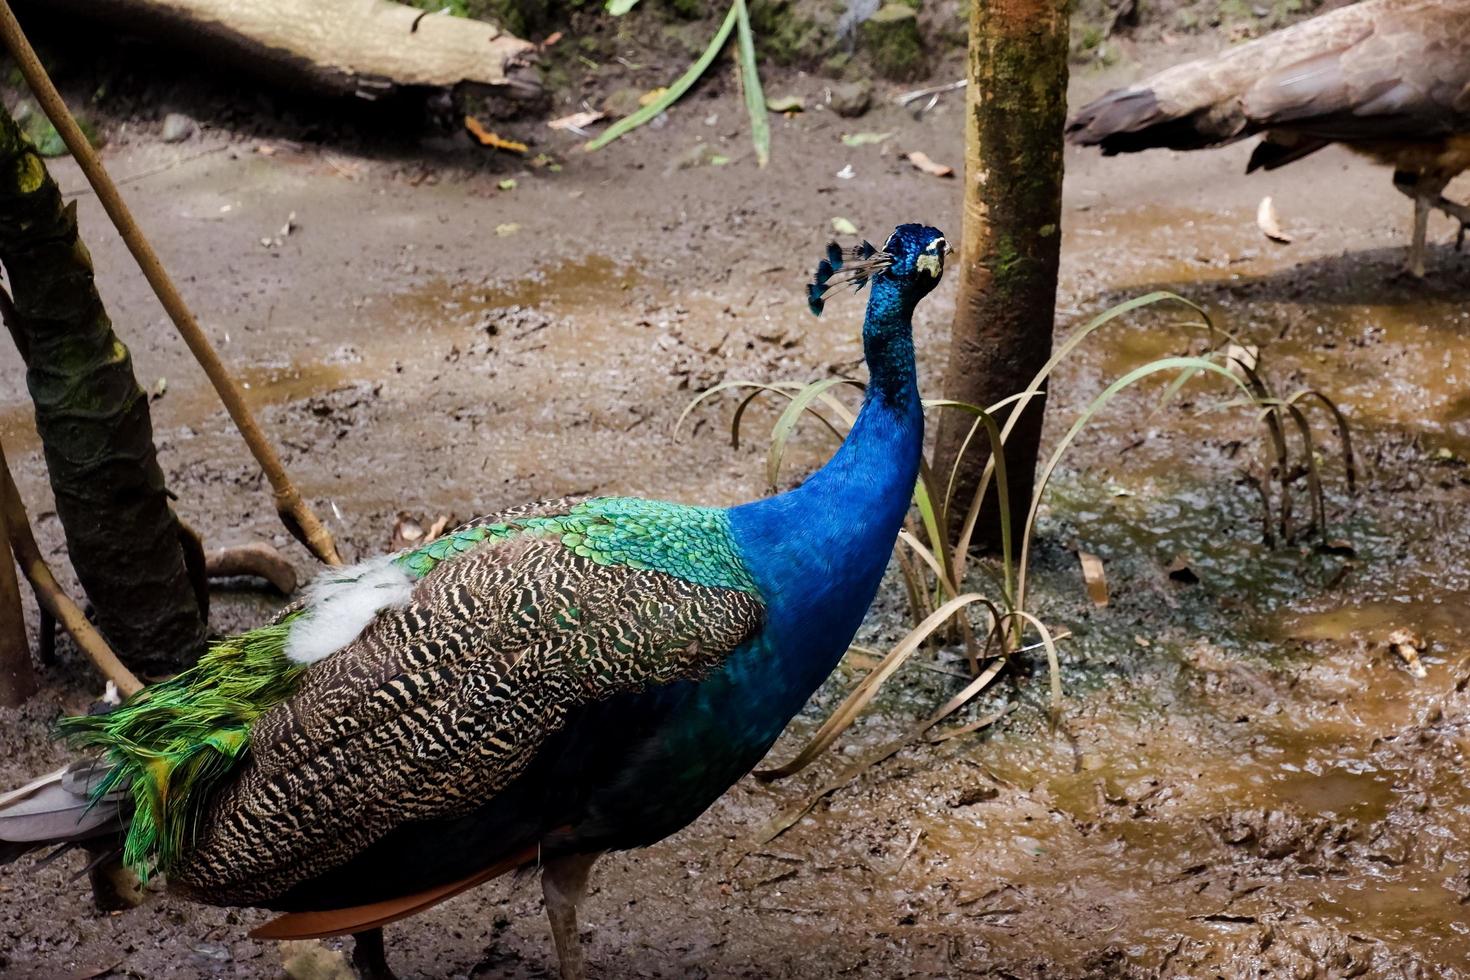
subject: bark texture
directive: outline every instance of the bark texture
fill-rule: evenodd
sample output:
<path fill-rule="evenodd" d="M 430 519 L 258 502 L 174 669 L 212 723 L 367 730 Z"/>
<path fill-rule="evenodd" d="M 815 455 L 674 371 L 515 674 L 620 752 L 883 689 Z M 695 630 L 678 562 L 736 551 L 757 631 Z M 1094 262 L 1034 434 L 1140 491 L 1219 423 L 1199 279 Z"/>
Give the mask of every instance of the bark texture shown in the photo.
<path fill-rule="evenodd" d="M 90 256 L 78 236 L 74 205 L 63 206 L 59 190 L 8 113 L 0 112 L 0 258 L 13 291 L 14 315 L 11 327 L 27 365 L 27 382 L 71 561 L 94 607 L 100 629 L 123 659 L 139 666 L 192 659 L 205 641 L 206 615 L 187 572 L 179 522 L 171 510 L 155 455 L 147 399 L 134 376 L 129 352 L 114 333 L 95 286 Z"/>
<path fill-rule="evenodd" d="M 93 20 L 101 19 L 129 30 L 159 35 L 204 53 L 218 54 L 234 64 L 287 85 L 330 95 L 354 95 L 374 100 L 399 88 L 447 88 L 466 83 L 489 86 L 510 86 L 529 95 L 540 90 L 535 73 L 526 69 L 536 50 L 533 45 L 483 21 L 437 14 L 387 0 L 49 0 L 47 7 L 59 7 Z"/>
<path fill-rule="evenodd" d="M 960 253 L 960 280 L 945 387 L 946 397 L 986 406 L 1023 389 L 1050 356 L 1060 241 L 1063 130 L 1066 112 L 1068 21 L 1067 0 L 974 0 L 970 8 L 966 111 L 965 194 Z M 1031 496 L 1042 421 L 1043 398 L 1032 401 L 1006 443 L 1013 525 L 1019 534 Z M 952 530 L 958 530 L 991 452 L 982 432 L 965 456 L 951 510 Z M 938 432 L 936 472 L 948 474 L 973 419 L 958 413 L 945 413 Z M 996 548 L 1001 540 L 992 492 L 972 540 L 978 548 Z"/>

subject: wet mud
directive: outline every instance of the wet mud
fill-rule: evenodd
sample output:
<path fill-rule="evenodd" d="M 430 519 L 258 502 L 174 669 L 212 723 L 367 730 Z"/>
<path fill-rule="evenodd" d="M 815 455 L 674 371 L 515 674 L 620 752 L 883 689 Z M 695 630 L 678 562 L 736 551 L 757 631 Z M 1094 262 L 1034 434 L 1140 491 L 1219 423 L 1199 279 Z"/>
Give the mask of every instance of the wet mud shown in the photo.
<path fill-rule="evenodd" d="M 777 839 L 756 845 L 762 827 L 858 756 L 905 731 L 962 683 L 951 674 L 909 666 L 817 767 L 772 785 L 743 780 L 691 827 L 655 848 L 609 857 L 597 870 L 582 929 L 594 975 L 609 977 L 1465 977 L 1470 969 L 1470 542 L 1470 256 L 1453 252 L 1451 227 L 1435 219 L 1429 283 L 1396 280 L 1410 209 L 1382 170 L 1333 150 L 1269 176 L 1244 177 L 1245 146 L 1204 154 L 1155 153 L 1125 161 L 1069 154 L 1058 336 L 1116 302 L 1159 288 L 1186 295 L 1259 352 L 1262 373 L 1281 394 L 1312 388 L 1331 396 L 1349 418 L 1360 473 L 1352 496 L 1328 417 L 1312 415 L 1329 531 L 1311 537 L 1305 479 L 1293 483 L 1295 534 L 1264 545 L 1260 497 L 1247 479 L 1269 463 L 1265 429 L 1222 383 L 1201 380 L 1161 406 L 1162 380 L 1124 393 L 1096 419 L 1062 463 L 1040 523 L 1032 609 L 1073 636 L 1061 646 L 1067 696 L 1059 724 L 1048 719 L 1044 664 L 1022 664 L 960 722 L 1012 704 L 1006 719 L 981 734 L 912 746 L 826 799 Z M 807 379 L 860 372 L 859 300 L 834 300 L 821 320 L 807 315 L 801 286 L 837 216 L 880 238 L 897 221 L 923 219 L 958 235 L 959 185 L 913 171 L 900 149 L 960 163 L 960 103 L 952 97 L 920 119 L 887 105 L 855 123 L 820 111 L 773 120 L 775 155 L 767 172 L 744 158 L 739 98 L 724 92 L 592 157 L 542 134 L 564 163 L 557 173 L 433 144 L 410 158 L 208 128 L 184 149 L 138 134 L 108 151 L 131 201 L 301 483 L 351 557 L 383 551 L 398 513 L 459 518 L 535 497 L 618 492 L 724 505 L 764 493 L 765 408 L 752 408 L 739 449 L 727 437 L 732 401 L 704 405 L 673 429 L 694 394 L 725 379 Z M 0 870 L 0 974 L 7 976 L 276 977 L 282 952 L 243 937 L 263 913 L 194 907 L 160 892 L 127 913 L 94 912 L 74 854 L 40 870 L 26 862 Z M 78 203 L 108 305 L 150 391 L 161 458 L 181 511 L 212 545 L 272 540 L 305 572 L 310 559 L 275 523 L 266 486 L 91 198 Z M 388 930 L 389 958 L 403 977 L 551 977 L 556 970 L 535 883 L 502 879 Z M 1049 444 L 1108 382 L 1149 358 L 1201 350 L 1201 331 L 1177 326 L 1181 308 L 1154 307 L 1104 329 L 1062 366 L 1052 390 Z M 65 760 L 46 734 L 57 713 L 84 709 L 100 691 L 76 653 L 65 646 L 40 698 L 0 718 L 5 786 Z M 49 558 L 66 568 L 16 356 L 0 350 L 0 432 Z M 937 395 L 954 277 L 923 306 L 916 329 L 925 389 Z M 836 673 L 772 753 L 787 760 L 862 672 L 857 660 Z M 260 622 L 280 600 L 245 589 L 218 593 L 213 626 L 223 632 Z M 880 649 L 905 631 L 903 590 L 890 579 L 859 640 Z M 1100 556 L 1112 597 L 1106 609 L 1088 602 L 1074 552 Z M 830 450 L 816 426 L 796 438 L 785 471 L 794 480 Z M 1255 203 L 1270 192 L 1294 244 L 1268 242 L 1254 227 Z M 728 167 L 672 167 L 696 142 L 713 142 L 735 159 Z M 1423 678 L 1391 649 L 1395 630 L 1416 633 Z M 882 145 L 846 148 L 838 136 L 858 129 L 896 134 Z M 1085 99 L 1111 79 L 1082 72 L 1073 96 Z M 789 87 L 819 103 L 821 81 L 793 75 Z M 939 649 L 925 662 L 953 671 L 956 651 Z M 82 186 L 73 168 L 56 163 L 64 187 Z"/>

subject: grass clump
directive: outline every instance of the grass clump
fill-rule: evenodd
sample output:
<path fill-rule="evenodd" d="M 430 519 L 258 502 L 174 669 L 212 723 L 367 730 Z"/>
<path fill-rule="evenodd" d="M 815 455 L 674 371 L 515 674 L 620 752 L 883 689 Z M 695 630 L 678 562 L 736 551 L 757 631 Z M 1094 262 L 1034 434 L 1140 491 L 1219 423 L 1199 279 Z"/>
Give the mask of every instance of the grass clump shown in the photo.
<path fill-rule="evenodd" d="M 770 780 L 805 769 L 839 738 L 903 664 L 925 645 L 938 642 L 963 646 L 969 667 L 967 684 L 899 740 L 859 762 L 802 807 L 777 819 L 766 839 L 780 833 L 819 799 L 923 735 L 935 741 L 974 731 L 999 719 L 1000 714 L 935 734 L 933 730 L 984 691 L 1016 654 L 1037 651 L 1047 658 L 1051 715 L 1055 722 L 1063 704 L 1057 642 L 1067 636 L 1028 608 L 1028 579 L 1041 503 L 1062 459 L 1094 418 L 1119 394 L 1151 378 L 1168 378 L 1161 404 L 1172 400 L 1184 386 L 1200 378 L 1217 379 L 1236 395 L 1218 407 L 1252 410 L 1263 424 L 1265 451 L 1257 473 L 1246 474 L 1262 502 L 1262 541 L 1269 547 L 1317 538 L 1321 548 L 1341 547 L 1331 540 L 1322 482 L 1322 455 L 1307 412 L 1325 417 L 1336 434 L 1350 494 L 1355 491 L 1355 464 L 1348 421 L 1333 400 L 1309 388 L 1284 397 L 1274 392 L 1259 370 L 1255 350 L 1213 323 L 1202 308 L 1172 293 L 1158 291 L 1112 307 L 1070 334 L 1022 391 L 985 408 L 942 398 L 925 401 L 926 412 L 961 412 L 973 420 L 959 456 L 961 462 L 977 439 L 984 439 L 992 451 L 978 487 L 968 500 L 955 500 L 958 470 L 937 474 L 928 460 L 922 462 L 913 508 L 894 550 L 910 611 L 911 628 L 880 660 L 789 763 L 757 774 Z M 1137 366 L 1110 383 L 1080 411 L 1040 467 L 1024 524 L 1013 528 L 1003 446 L 1028 403 L 1040 397 L 1055 368 L 1098 331 L 1132 312 L 1158 303 L 1183 307 L 1188 314 L 1177 326 L 1206 333 L 1208 348 L 1202 355 L 1165 357 Z M 697 396 L 684 413 L 721 392 L 741 392 L 731 423 L 732 442 L 738 447 L 741 427 L 750 406 L 765 394 L 786 399 L 767 441 L 766 478 L 774 488 L 786 449 L 802 417 L 813 417 L 839 442 L 856 415 L 840 395 L 863 384 L 850 378 L 829 378 L 811 383 L 728 381 Z M 997 563 L 973 566 L 970 545 L 991 481 L 995 484 L 1002 545 Z M 1305 523 L 1296 520 L 1294 501 L 1304 480 L 1309 513 Z"/>

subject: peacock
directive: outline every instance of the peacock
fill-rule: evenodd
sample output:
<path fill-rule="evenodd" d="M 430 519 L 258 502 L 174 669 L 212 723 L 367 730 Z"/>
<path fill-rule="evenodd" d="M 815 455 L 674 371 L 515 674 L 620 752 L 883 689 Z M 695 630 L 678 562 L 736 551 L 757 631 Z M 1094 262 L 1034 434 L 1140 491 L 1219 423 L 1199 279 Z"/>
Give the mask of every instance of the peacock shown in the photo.
<path fill-rule="evenodd" d="M 1251 155 L 1247 172 L 1284 166 L 1335 142 L 1394 167 L 1394 186 L 1414 200 L 1415 218 L 1406 272 L 1423 277 L 1428 215 L 1435 208 L 1460 221 L 1460 244 L 1470 223 L 1470 206 L 1443 196 L 1447 184 L 1470 166 L 1470 0 L 1361 0 L 1208 58 L 1177 65 L 1133 85 L 1109 92 L 1080 109 L 1067 124 L 1068 138 L 1075 143 L 1100 146 L 1105 155 L 1161 147 L 1184 150 L 1218 146 L 1258 134 L 1266 136 Z"/>
<path fill-rule="evenodd" d="M 273 623 L 213 645 L 195 666 L 136 695 L 107 714 L 62 719 L 61 733 L 90 756 L 0 800 L 0 862 L 36 846 L 121 837 L 124 860 L 142 875 L 163 873 L 170 888 L 206 904 L 260 907 L 284 913 L 251 934 L 276 939 L 354 934 L 353 962 L 363 977 L 390 977 L 380 928 L 509 870 L 538 868 L 562 978 L 585 976 L 576 918 L 594 862 L 605 852 L 651 845 L 688 824 L 757 763 L 842 656 L 875 595 L 915 487 L 924 432 L 910 321 L 917 305 L 939 282 L 949 246 L 936 228 L 905 223 L 880 248 L 829 246 L 807 295 L 814 314 L 838 286 L 870 287 L 862 335 L 870 378 L 859 415 L 836 455 L 794 490 L 729 509 L 620 497 L 543 501 L 475 520 L 421 547 L 324 574 Z"/>

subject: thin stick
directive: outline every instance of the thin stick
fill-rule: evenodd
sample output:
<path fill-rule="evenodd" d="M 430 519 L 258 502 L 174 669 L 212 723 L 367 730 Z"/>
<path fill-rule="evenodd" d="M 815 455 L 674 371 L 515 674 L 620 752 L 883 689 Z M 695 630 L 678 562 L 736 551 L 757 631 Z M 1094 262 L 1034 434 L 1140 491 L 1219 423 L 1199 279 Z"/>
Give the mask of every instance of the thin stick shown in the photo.
<path fill-rule="evenodd" d="M 208 377 L 240 433 L 271 484 L 276 508 L 286 528 L 325 564 L 342 564 L 332 537 L 297 490 L 245 402 L 241 392 L 174 285 L 88 141 L 70 113 L 23 32 L 7 0 L 0 0 L 0 35 L 40 105 L 84 173 L 102 205 L 185 342 Z"/>
<path fill-rule="evenodd" d="M 31 531 L 27 514 L 0 447 L 0 507 L 10 546 L 36 596 L 38 604 L 60 624 L 105 677 L 113 682 L 122 696 L 128 697 L 144 687 L 136 676 L 124 666 L 73 600 L 62 590 L 45 561 Z"/>
<path fill-rule="evenodd" d="M 6 529 L 6 514 L 0 508 L 0 706 L 13 707 L 22 703 L 36 693 L 37 686 L 22 613 L 19 587 Z"/>

